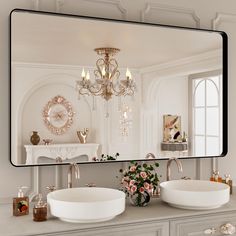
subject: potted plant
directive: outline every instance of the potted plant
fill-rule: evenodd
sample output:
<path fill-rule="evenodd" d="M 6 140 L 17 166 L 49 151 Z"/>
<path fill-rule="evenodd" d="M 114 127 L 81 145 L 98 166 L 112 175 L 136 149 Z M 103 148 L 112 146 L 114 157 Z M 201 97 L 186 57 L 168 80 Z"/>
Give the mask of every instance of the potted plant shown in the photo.
<path fill-rule="evenodd" d="M 133 205 L 140 206 L 146 206 L 147 204 L 150 200 L 150 196 L 151 196 L 153 192 L 155 192 L 158 186 L 159 180 L 158 174 L 156 172 L 156 167 L 160 167 L 158 163 L 154 163 L 153 165 L 145 163 L 141 165 L 142 164 L 138 164 L 138 162 L 132 161 L 129 166 L 127 170 L 120 169 L 122 170 L 119 171 L 123 174 L 121 182 L 122 186 L 122 189 L 130 199 L 130 200 Z"/>

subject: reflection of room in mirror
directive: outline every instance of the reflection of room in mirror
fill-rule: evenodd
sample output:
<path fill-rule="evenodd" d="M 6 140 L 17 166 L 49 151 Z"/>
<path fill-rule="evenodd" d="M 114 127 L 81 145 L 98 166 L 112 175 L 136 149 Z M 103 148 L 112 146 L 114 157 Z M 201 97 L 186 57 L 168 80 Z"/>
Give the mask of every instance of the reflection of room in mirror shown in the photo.
<path fill-rule="evenodd" d="M 222 151 L 222 90 L 222 38 L 220 33 L 197 30 L 189 30 L 118 22 L 61 16 L 45 14 L 16 11 L 12 14 L 11 63 L 11 160 L 15 165 L 34 164 L 54 164 L 74 161 L 79 162 L 92 161 L 95 157 L 118 154 L 117 160 L 143 160 L 148 153 L 153 153 L 158 158 L 204 156 L 208 155 L 219 156 Z M 113 74 L 104 65 L 98 71 L 99 80 L 93 73 L 97 70 L 96 63 L 102 57 L 93 51 L 97 47 L 118 48 L 121 50 L 114 57 L 119 74 L 113 82 L 109 81 L 104 84 L 103 78 L 110 78 Z M 70 126 L 58 135 L 46 127 L 42 117 L 42 110 L 46 104 L 58 95 L 66 99 L 70 104 L 72 111 L 58 103 L 48 110 L 46 118 L 56 129 L 60 129 L 70 117 Z M 107 101 L 103 96 L 83 95 L 78 99 L 77 80 L 91 90 L 103 85 L 102 92 L 107 91 Z M 30 135 L 33 130 L 38 130 L 41 140 L 39 144 L 34 146 L 30 144 Z M 130 83 L 135 90 L 134 97 L 124 93 L 121 84 Z M 82 131 L 87 128 L 90 134 L 86 137 L 86 143 L 80 143 L 76 131 Z M 109 88 L 121 89 L 121 97 L 118 92 L 110 97 Z M 166 124 L 163 137 L 163 115 L 168 115 Z M 43 140 L 54 140 L 50 145 L 45 145 Z"/>

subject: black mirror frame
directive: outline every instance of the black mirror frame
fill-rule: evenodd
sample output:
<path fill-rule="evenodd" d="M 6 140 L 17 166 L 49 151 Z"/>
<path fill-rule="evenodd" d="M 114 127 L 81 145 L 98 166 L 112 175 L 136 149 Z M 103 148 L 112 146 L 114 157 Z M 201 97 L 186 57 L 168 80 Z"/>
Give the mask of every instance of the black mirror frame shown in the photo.
<path fill-rule="evenodd" d="M 10 39 L 9 46 L 9 111 L 10 116 L 9 127 L 9 133 L 10 131 L 9 140 L 10 143 L 9 148 L 9 155 L 10 163 L 15 167 L 23 167 L 46 166 L 67 165 L 70 163 L 65 163 L 57 164 L 59 163 L 51 164 L 29 165 L 16 165 L 12 162 L 11 157 L 12 142 L 11 131 L 12 131 L 11 126 L 11 121 L 12 117 L 11 110 L 11 83 L 12 85 L 11 76 L 11 68 L 12 70 L 11 61 L 11 48 L 12 38 L 11 34 L 12 26 L 12 14 L 15 12 L 26 12 L 30 13 L 50 15 L 71 17 L 87 19 L 104 21 L 119 22 L 131 24 L 145 25 L 179 29 L 188 30 L 202 31 L 209 32 L 216 32 L 220 34 L 222 38 L 223 50 L 222 57 L 223 62 L 222 69 L 222 76 L 223 80 L 222 87 L 222 91 L 223 95 L 222 100 L 222 133 L 223 137 L 222 146 L 222 153 L 218 156 L 203 156 L 183 158 L 180 157 L 179 159 L 189 159 L 208 158 L 223 157 L 227 155 L 228 149 L 228 37 L 226 33 L 222 31 L 204 29 L 185 27 L 169 25 L 158 24 L 141 22 L 122 20 L 111 19 L 105 18 L 101 18 L 88 16 L 76 15 L 60 13 L 41 11 L 22 9 L 16 8 L 11 11 L 9 17 L 10 18 L 9 23 L 9 41 Z M 116 161 L 96 162 L 80 162 L 79 164 L 109 163 L 130 162 L 125 160 L 114 160 Z M 132 160 L 135 161 L 152 161 L 167 160 L 165 159 L 156 159 L 152 160 L 142 159 Z"/>

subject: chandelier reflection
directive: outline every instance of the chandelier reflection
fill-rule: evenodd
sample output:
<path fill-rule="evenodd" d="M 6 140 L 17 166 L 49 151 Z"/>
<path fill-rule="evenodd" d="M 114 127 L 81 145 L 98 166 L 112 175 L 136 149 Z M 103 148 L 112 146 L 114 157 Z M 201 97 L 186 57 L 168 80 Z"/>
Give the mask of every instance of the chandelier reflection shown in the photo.
<path fill-rule="evenodd" d="M 94 71 L 94 77 L 95 75 L 94 81 L 91 81 L 89 72 L 88 70 L 86 74 L 83 68 L 81 75 L 81 80 L 76 82 L 76 87 L 79 95 L 88 95 L 99 96 L 106 100 L 106 101 L 110 100 L 114 96 L 125 96 L 129 95 L 130 96 L 134 95 L 136 85 L 134 80 L 131 75 L 129 70 L 127 67 L 126 75 L 124 79 L 120 79 L 120 72 L 118 69 L 118 62 L 113 58 L 121 49 L 104 47 L 105 48 L 97 48 L 93 50 L 98 53 L 97 54 L 102 57 L 96 61 L 96 68 Z"/>

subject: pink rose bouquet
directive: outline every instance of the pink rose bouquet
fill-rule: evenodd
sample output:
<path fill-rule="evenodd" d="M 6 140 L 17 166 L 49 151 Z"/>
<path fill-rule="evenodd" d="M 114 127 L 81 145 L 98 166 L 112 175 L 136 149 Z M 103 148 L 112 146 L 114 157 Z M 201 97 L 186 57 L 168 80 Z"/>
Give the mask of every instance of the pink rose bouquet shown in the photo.
<path fill-rule="evenodd" d="M 151 165 L 145 163 L 141 165 L 134 161 L 132 161 L 130 166 L 129 166 L 127 170 L 119 170 L 122 174 L 122 178 L 121 182 L 122 186 L 122 190 L 126 193 L 126 195 L 130 197 L 137 196 L 136 203 L 135 205 L 139 205 L 138 206 L 142 205 L 142 196 L 146 195 L 145 201 L 150 200 L 150 195 L 157 189 L 159 181 L 158 175 L 156 172 L 155 168 L 159 166 L 157 162 L 153 165 L 149 164 Z"/>

